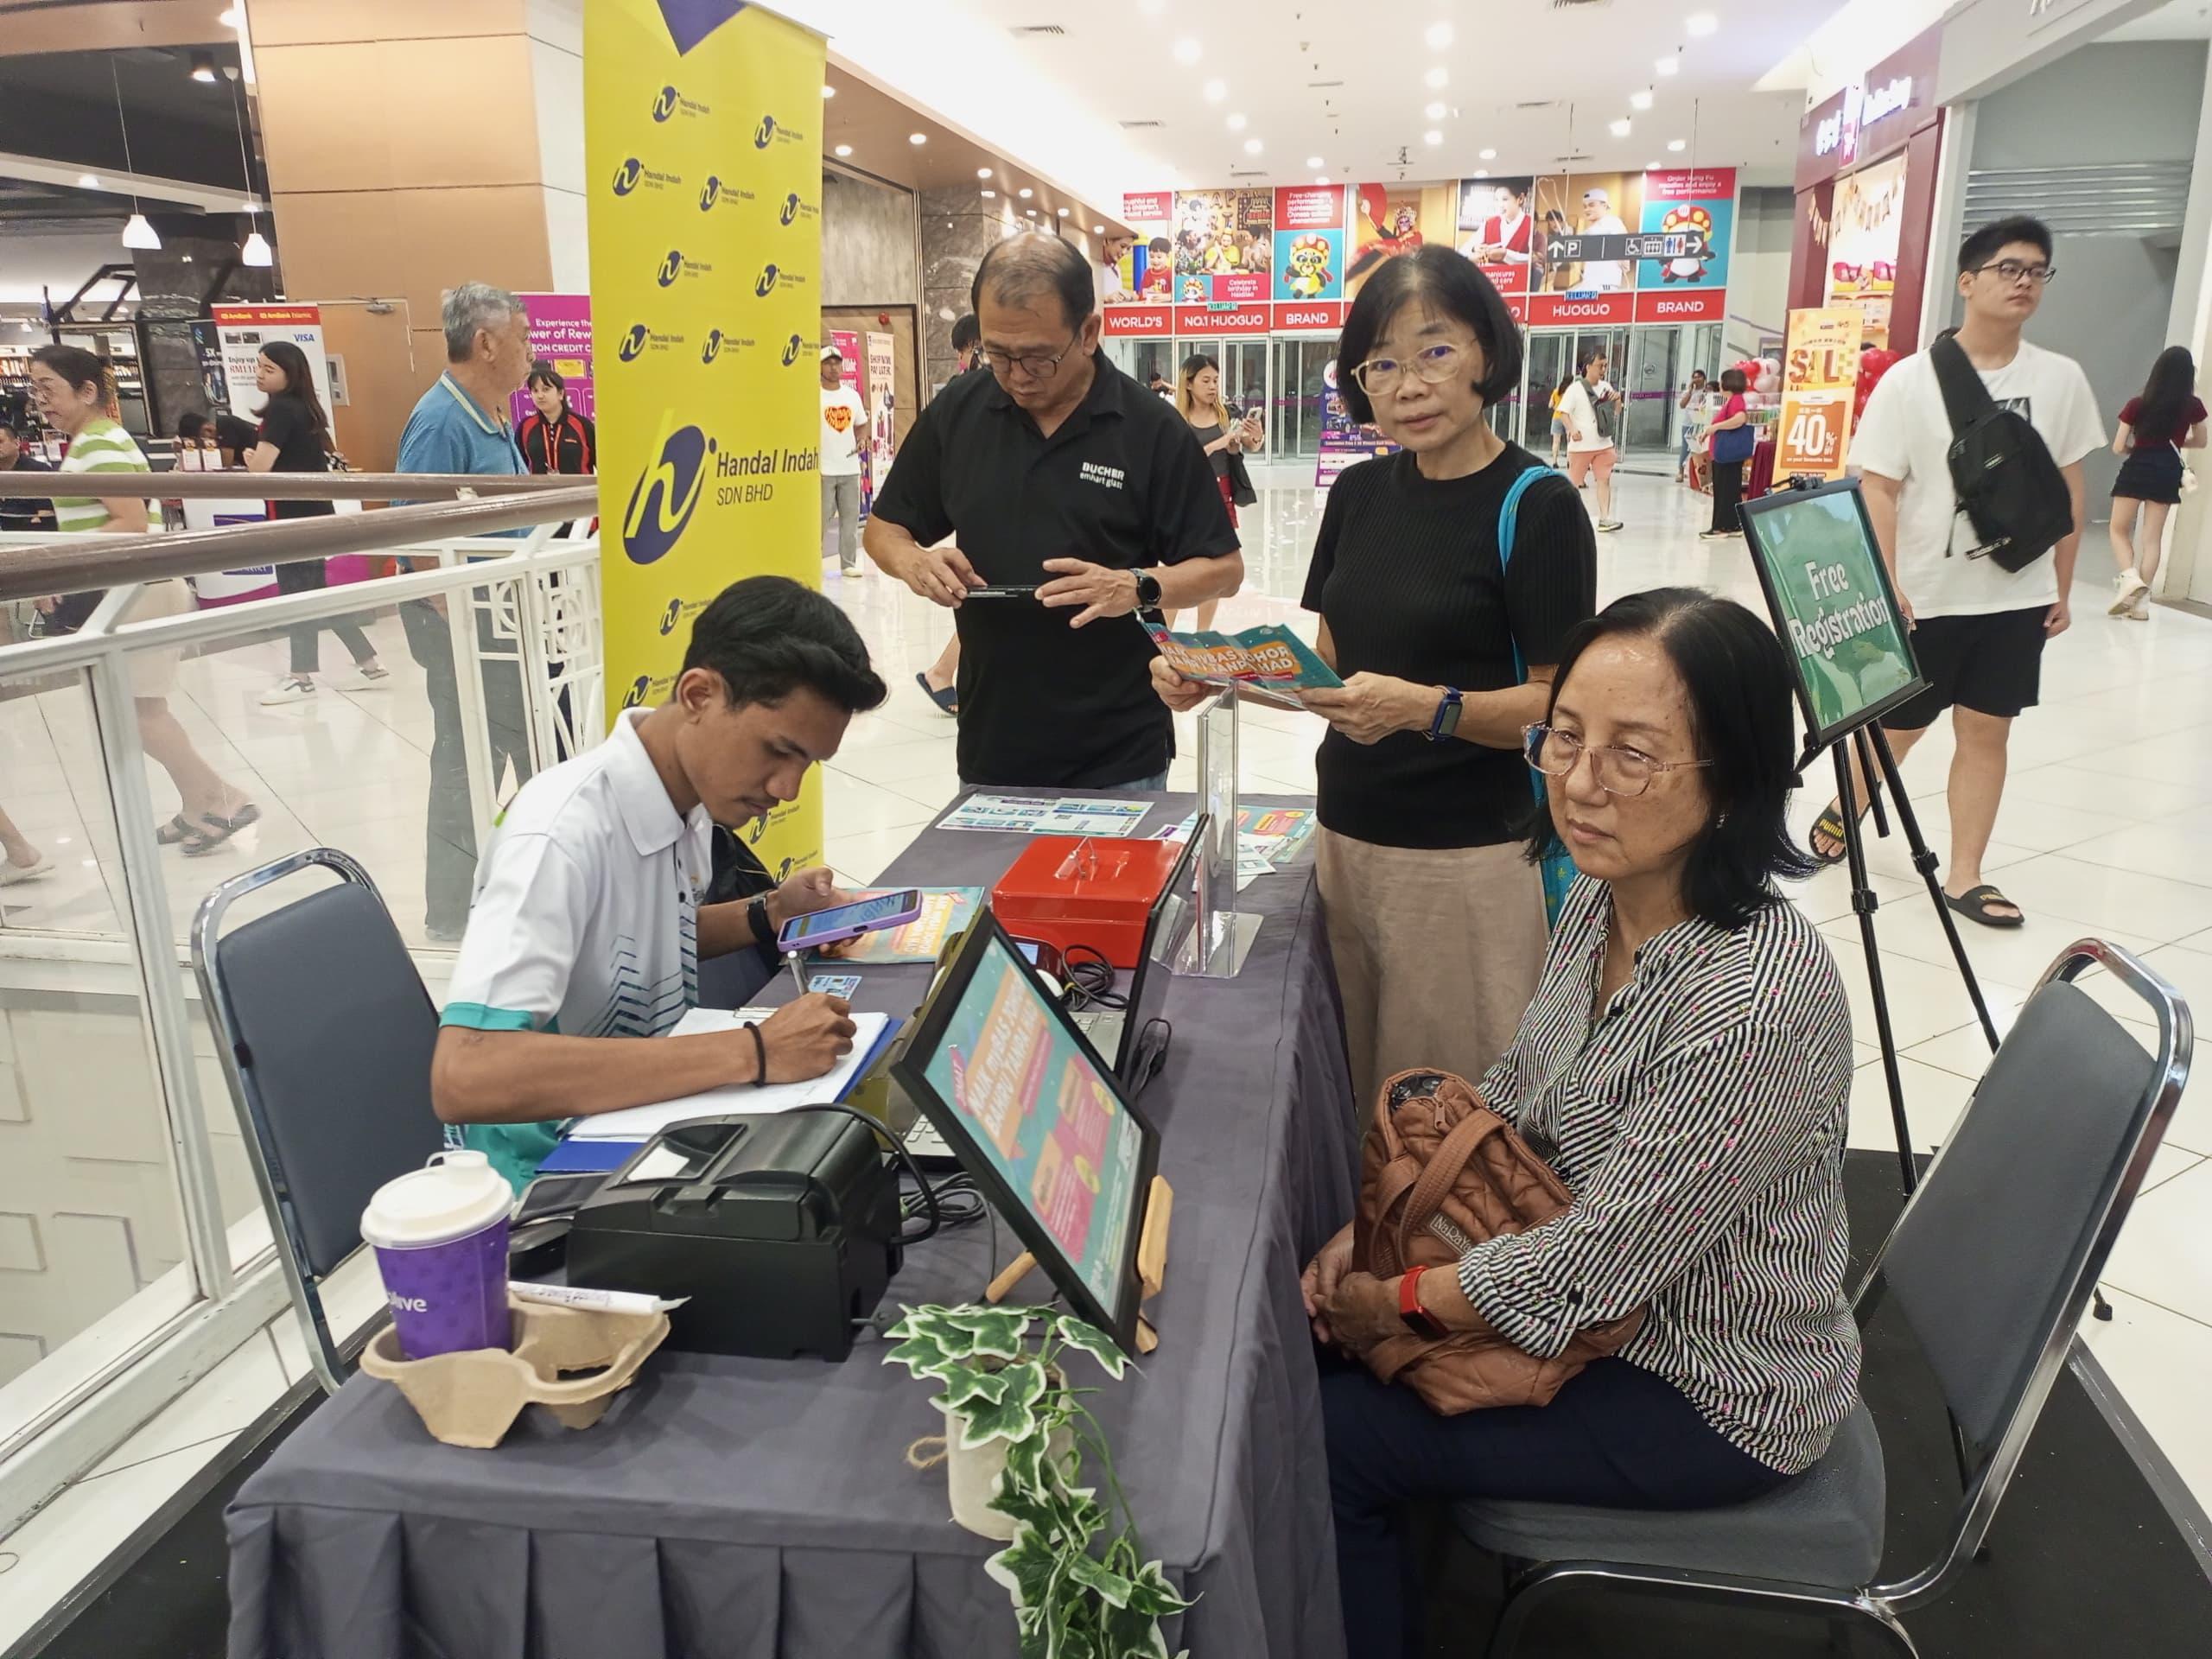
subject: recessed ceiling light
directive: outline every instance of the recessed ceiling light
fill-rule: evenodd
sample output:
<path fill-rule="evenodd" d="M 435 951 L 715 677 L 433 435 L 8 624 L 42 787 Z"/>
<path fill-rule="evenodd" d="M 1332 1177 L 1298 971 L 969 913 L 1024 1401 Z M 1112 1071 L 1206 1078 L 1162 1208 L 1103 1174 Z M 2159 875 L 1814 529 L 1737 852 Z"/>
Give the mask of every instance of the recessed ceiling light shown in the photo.
<path fill-rule="evenodd" d="M 218 14 L 216 21 L 219 26 L 234 29 L 240 28 L 244 18 L 239 8 L 232 4 Z"/>
<path fill-rule="evenodd" d="M 1665 56 L 1654 60 L 1655 72 L 1662 78 L 1675 76 L 1679 73 L 1680 60 L 1678 56 Z"/>
<path fill-rule="evenodd" d="M 917 132 L 909 135 L 909 143 L 917 147 L 925 144 L 928 141 L 925 134 Z"/>
<path fill-rule="evenodd" d="M 1318 175 L 1313 181 L 1318 186 L 1328 186 L 1332 181 L 1326 175 Z"/>
<path fill-rule="evenodd" d="M 1649 89 L 1640 89 L 1630 94 L 1630 103 L 1632 109 L 1638 111 L 1647 111 L 1652 108 L 1655 99 L 1654 93 Z"/>
<path fill-rule="evenodd" d="M 1064 219 L 1070 216 L 1070 209 L 1065 207 L 1061 207 L 1057 211 L 1058 216 Z"/>
<path fill-rule="evenodd" d="M 1609 123 L 1608 129 L 1612 137 L 1625 137 L 1630 135 L 1632 129 L 1632 123 L 1626 117 L 1614 119 Z"/>
<path fill-rule="evenodd" d="M 1486 168 L 1477 168 L 1471 175 L 1478 179 L 1483 179 L 1490 176 L 1490 170 Z"/>
<path fill-rule="evenodd" d="M 1496 159 L 1497 152 L 1494 148 L 1484 148 L 1478 153 L 1478 159 L 1487 162 Z"/>
<path fill-rule="evenodd" d="M 1033 219 L 1037 218 L 1037 211 L 1034 207 L 1023 210 L 1027 217 Z"/>
<path fill-rule="evenodd" d="M 1432 129 L 1423 134 L 1424 143 L 1431 146 L 1440 146 L 1443 141 L 1443 136 L 1440 130 Z"/>
<path fill-rule="evenodd" d="M 1243 149 L 1247 155 L 1256 156 L 1262 153 L 1263 147 L 1262 140 L 1254 137 L 1244 141 Z"/>
<path fill-rule="evenodd" d="M 1209 102 L 1218 103 L 1225 99 L 1227 89 L 1224 81 L 1216 77 L 1206 81 L 1202 89 L 1203 97 Z"/>
<path fill-rule="evenodd" d="M 997 192 L 988 188 L 982 189 L 980 194 L 982 198 L 987 200 L 995 200 Z"/>
<path fill-rule="evenodd" d="M 1034 195 L 1032 188 L 1025 187 L 1019 189 L 1018 194 L 1020 199 L 1026 200 L 1029 200 Z"/>
<path fill-rule="evenodd" d="M 1232 131 L 1243 131 L 1248 124 L 1248 118 L 1243 113 L 1230 113 L 1227 118 L 1227 128 Z"/>
<path fill-rule="evenodd" d="M 1686 31 L 1690 36 L 1700 38 L 1713 35 L 1718 28 L 1718 21 L 1714 15 L 1707 10 L 1693 14 L 1684 21 Z"/>
<path fill-rule="evenodd" d="M 1448 48 L 1453 43 L 1454 33 L 1452 23 L 1446 20 L 1440 20 L 1429 25 L 1424 35 L 1426 44 L 1432 48 L 1441 50 Z"/>
<path fill-rule="evenodd" d="M 1425 73 L 1423 79 L 1426 86 L 1432 89 L 1441 89 L 1449 84 L 1448 70 L 1441 65 L 1432 67 Z"/>
<path fill-rule="evenodd" d="M 840 143 L 835 147 L 834 153 L 838 157 L 849 157 L 853 152 L 853 147 L 849 144 Z"/>
<path fill-rule="evenodd" d="M 976 176 L 982 180 L 989 180 L 993 175 L 993 169 L 988 166 L 977 168 Z"/>
<path fill-rule="evenodd" d="M 1094 225 L 1094 233 L 1102 235 L 1105 234 L 1105 227 L 1102 225 Z"/>
<path fill-rule="evenodd" d="M 1424 114 L 1429 120 L 1441 120 L 1447 113 L 1447 106 L 1442 100 L 1434 100 L 1427 105 L 1424 109 Z"/>
<path fill-rule="evenodd" d="M 1189 66 L 1196 63 L 1202 55 L 1203 48 L 1200 41 L 1192 37 L 1182 37 L 1173 43 L 1171 54 L 1178 64 Z"/>
<path fill-rule="evenodd" d="M 1318 169 L 1324 165 L 1323 159 L 1319 156 L 1306 157 L 1306 166 L 1310 169 Z"/>
<path fill-rule="evenodd" d="M 79 175 L 76 183 L 79 188 L 96 189 L 100 188 L 100 181 L 96 175 L 88 173 Z"/>
<path fill-rule="evenodd" d="M 1671 153 L 1680 153 L 1687 149 L 1687 142 L 1680 137 L 1669 141 L 1667 146 L 1668 150 Z"/>
<path fill-rule="evenodd" d="M 831 85 L 824 83 L 821 89 L 822 97 L 826 99 L 833 98 L 836 95 L 836 88 Z"/>

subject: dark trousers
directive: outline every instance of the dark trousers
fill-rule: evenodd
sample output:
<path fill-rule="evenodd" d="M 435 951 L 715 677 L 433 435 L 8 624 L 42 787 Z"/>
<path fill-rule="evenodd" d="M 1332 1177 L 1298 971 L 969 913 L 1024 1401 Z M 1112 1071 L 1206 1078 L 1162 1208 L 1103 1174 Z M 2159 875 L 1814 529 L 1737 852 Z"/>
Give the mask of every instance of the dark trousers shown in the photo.
<path fill-rule="evenodd" d="M 1739 507 L 1742 500 L 1745 462 L 1714 461 L 1711 466 L 1713 509 L 1711 528 L 1714 532 L 1734 532 L 1740 529 Z"/>
<path fill-rule="evenodd" d="M 1402 1510 L 1408 1500 L 1497 1497 L 1637 1509 L 1692 1509 L 1746 1501 L 1786 1478 L 1732 1446 L 1709 1426 L 1679 1390 L 1651 1373 L 1619 1358 L 1598 1361 L 1566 1383 L 1550 1404 L 1437 1415 L 1408 1388 L 1382 1384 L 1363 1365 L 1326 1356 L 1321 1383 L 1341 1596 L 1350 1659 L 1410 1659 L 1421 1650 L 1419 1568 L 1401 1545 Z"/>
<path fill-rule="evenodd" d="M 465 926 L 472 894 L 477 854 L 454 661 L 448 620 L 422 600 L 398 607 L 411 654 L 423 670 L 435 722 L 426 831 L 425 925 L 442 933 L 458 934 Z M 518 787 L 532 776 L 527 707 L 518 664 L 512 661 L 481 661 L 490 757 L 495 784 L 505 766 L 512 766 Z M 488 620 L 479 614 L 479 650 L 489 648 Z"/>
<path fill-rule="evenodd" d="M 322 622 L 310 622 L 290 629 L 290 672 L 296 676 L 310 675 L 319 669 L 319 634 L 327 626 L 346 647 L 357 664 L 374 658 L 376 650 L 357 622 L 349 617 Z M 282 594 L 321 590 L 327 586 L 326 561 L 317 558 L 276 565 L 275 572 L 277 588 Z"/>

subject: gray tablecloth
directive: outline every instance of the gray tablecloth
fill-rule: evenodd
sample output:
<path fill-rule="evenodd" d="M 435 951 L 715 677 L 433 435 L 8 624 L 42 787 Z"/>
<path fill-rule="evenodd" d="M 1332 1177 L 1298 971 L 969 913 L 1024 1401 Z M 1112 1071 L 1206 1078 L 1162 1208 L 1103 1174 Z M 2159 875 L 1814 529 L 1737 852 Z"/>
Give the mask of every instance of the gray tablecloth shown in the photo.
<path fill-rule="evenodd" d="M 993 1546 L 950 1522 L 943 1469 L 915 1472 L 904 1458 L 910 1441 L 941 1429 L 926 1389 L 880 1363 L 883 1344 L 866 1342 L 842 1365 L 662 1355 L 594 1429 L 571 1435 L 531 1412 L 497 1452 L 460 1451 L 433 1441 L 394 1389 L 358 1376 L 282 1445 L 231 1505 L 232 1659 L 992 1659 L 1017 1651 L 1007 1597 L 981 1569 Z M 1177 978 L 1164 1009 L 1175 1031 L 1167 1064 L 1142 1101 L 1164 1133 L 1160 1169 L 1176 1191 L 1166 1290 L 1148 1306 L 1163 1340 L 1140 1375 L 1095 1397 L 1147 1548 L 1199 1602 L 1169 1634 L 1200 1659 L 1340 1659 L 1342 1646 L 1316 1377 L 1296 1284 L 1301 1263 L 1351 1211 L 1357 1136 L 1333 982 L 1311 872 L 1302 868 L 1258 880 L 1240 900 L 1266 918 L 1243 973 L 1232 982 Z M 992 1231 L 978 1224 L 913 1249 L 885 1304 L 975 1300 L 991 1273 Z M 930 830 L 887 874 L 899 881 L 988 886 L 1026 844 L 1015 836 Z M 925 987 L 926 969 L 863 969 L 861 1004 L 909 1012 Z M 1165 797 L 1147 829 L 1187 812 L 1189 797 Z"/>

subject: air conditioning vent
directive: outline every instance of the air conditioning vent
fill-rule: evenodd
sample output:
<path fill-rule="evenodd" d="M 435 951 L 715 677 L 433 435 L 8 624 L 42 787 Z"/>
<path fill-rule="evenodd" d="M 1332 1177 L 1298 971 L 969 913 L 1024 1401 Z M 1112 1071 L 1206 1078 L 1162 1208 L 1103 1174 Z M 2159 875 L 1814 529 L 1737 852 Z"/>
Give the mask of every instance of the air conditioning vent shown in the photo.
<path fill-rule="evenodd" d="M 1243 179 L 1262 178 L 1269 176 L 1265 169 L 1244 169 L 1241 170 L 1232 169 L 1228 175 L 1233 179 Z"/>
<path fill-rule="evenodd" d="M 1562 155 L 1554 157 L 1554 161 L 1559 163 L 1567 164 L 1588 162 L 1593 159 L 1593 154 L 1587 152 Z"/>
<path fill-rule="evenodd" d="M 1309 81 L 1309 89 L 1330 89 L 1342 87 L 1345 83 L 1342 79 Z"/>
<path fill-rule="evenodd" d="M 1053 38 L 1065 37 L 1066 31 L 1064 27 L 1055 24 L 1010 26 L 1009 32 L 1018 37 L 1046 37 Z"/>
<path fill-rule="evenodd" d="M 1560 100 L 1554 99 L 1539 99 L 1517 102 L 1513 107 L 1519 111 L 1530 111 L 1559 107 Z"/>
<path fill-rule="evenodd" d="M 1121 128 L 1126 130 L 1161 129 L 1166 124 L 1157 119 L 1122 120 L 1118 124 Z"/>
<path fill-rule="evenodd" d="M 1550 9 L 1554 10 L 1576 10 L 1601 7 L 1610 3 L 1610 0 L 1550 0 Z"/>

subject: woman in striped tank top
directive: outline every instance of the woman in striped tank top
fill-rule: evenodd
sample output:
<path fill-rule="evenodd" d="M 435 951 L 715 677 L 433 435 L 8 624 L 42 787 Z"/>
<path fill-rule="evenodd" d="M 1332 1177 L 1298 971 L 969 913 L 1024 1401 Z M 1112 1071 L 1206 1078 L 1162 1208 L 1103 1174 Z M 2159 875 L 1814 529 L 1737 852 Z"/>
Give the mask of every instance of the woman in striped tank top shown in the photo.
<path fill-rule="evenodd" d="M 1344 1607 L 1352 1659 L 1400 1659 L 1421 1623 L 1404 1605 L 1397 1512 L 1410 1497 L 1494 1497 L 1626 1508 L 1689 1509 L 1745 1501 L 1814 1464 L 1853 1404 L 1861 1348 L 1843 1286 L 1848 1250 L 1841 1163 L 1853 1058 L 1846 994 L 1825 942 L 1772 881 L 1809 870 L 1783 820 L 1793 760 L 1790 668 L 1773 632 L 1738 604 L 1681 588 L 1622 598 L 1567 637 L 1546 721 L 1529 728 L 1525 756 L 1548 779 L 1549 820 L 1580 869 L 1514 1043 L 1480 1082 L 1483 1097 L 1554 1166 L 1572 1195 L 1569 1208 L 1547 1224 L 1472 1246 L 1456 1265 L 1388 1281 L 1349 1270 L 1349 1228 L 1307 1268 L 1304 1289 L 1317 1337 L 1355 1356 L 1383 1337 L 1427 1326 L 1490 1333 L 1534 1356 L 1558 1356 L 1577 1331 L 1646 1310 L 1636 1336 L 1569 1380 L 1549 1404 L 1436 1416 L 1410 1389 L 1382 1385 L 1365 1367 L 1331 1359 L 1322 1386 Z"/>
<path fill-rule="evenodd" d="M 59 467 L 53 504 L 60 533 L 143 534 L 150 526 L 145 499 L 66 495 L 68 474 L 151 472 L 148 461 L 127 431 L 109 416 L 108 366 L 99 357 L 81 348 L 50 344 L 33 353 L 31 381 L 41 418 L 69 437 L 69 451 Z M 175 651 L 141 651 L 131 656 L 130 670 L 143 749 L 166 771 L 180 797 L 180 811 L 156 835 L 164 844 L 180 844 L 187 857 L 207 854 L 259 817 L 258 809 L 242 791 L 223 780 L 196 749 L 168 705 L 181 653 Z M 184 580 L 174 578 L 149 583 L 129 615 L 135 621 L 189 613 L 196 604 Z M 83 625 L 103 594 L 94 591 L 40 602 L 55 632 L 69 632 Z"/>

